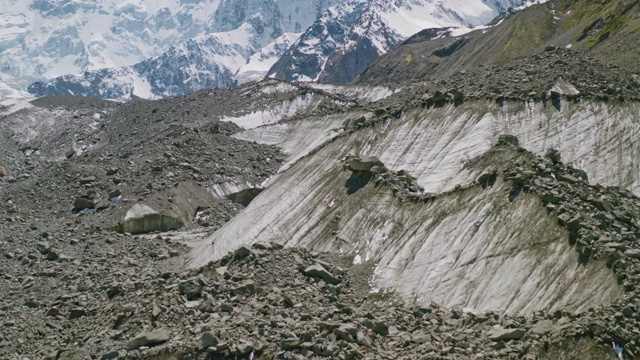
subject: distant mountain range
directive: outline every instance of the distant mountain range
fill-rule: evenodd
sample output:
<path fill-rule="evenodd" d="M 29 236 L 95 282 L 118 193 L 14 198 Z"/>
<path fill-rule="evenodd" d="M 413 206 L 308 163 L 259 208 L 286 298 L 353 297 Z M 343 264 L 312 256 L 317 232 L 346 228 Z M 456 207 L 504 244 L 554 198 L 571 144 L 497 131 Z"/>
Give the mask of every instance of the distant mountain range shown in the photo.
<path fill-rule="evenodd" d="M 469 0 L 464 2 L 440 0 L 352 0 L 348 1 L 326 0 L 277 1 L 261 0 L 236 1 L 228 0 L 195 0 L 178 2 L 167 0 L 117 1 L 111 0 L 98 3 L 86 0 L 34 0 L 23 2 L 0 0 L 3 10 L 0 17 L 6 25 L 0 30 L 0 81 L 15 89 L 27 89 L 36 96 L 52 94 L 71 94 L 123 100 L 135 98 L 156 98 L 184 94 L 208 87 L 231 87 L 267 76 L 294 81 L 322 81 L 342 83 L 350 82 L 380 56 L 423 29 L 449 27 L 467 31 L 472 27 L 486 24 L 510 9 L 525 6 L 531 1 L 521 0 Z"/>

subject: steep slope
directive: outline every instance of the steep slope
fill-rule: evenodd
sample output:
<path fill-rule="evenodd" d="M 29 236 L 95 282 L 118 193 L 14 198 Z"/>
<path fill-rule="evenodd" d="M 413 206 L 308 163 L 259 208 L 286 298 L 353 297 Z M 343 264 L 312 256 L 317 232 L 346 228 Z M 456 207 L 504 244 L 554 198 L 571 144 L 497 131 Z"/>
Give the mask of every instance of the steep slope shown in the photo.
<path fill-rule="evenodd" d="M 461 27 L 466 28 L 486 24 L 509 9 L 528 2 L 515 0 L 503 1 L 468 1 L 463 3 L 436 1 L 412 0 L 410 1 L 353 1 L 328 9 L 300 38 L 274 66 L 269 72 L 268 76 L 291 81 L 322 81 L 336 83 L 348 83 L 381 55 L 394 48 L 407 38 L 425 28 Z"/>
<path fill-rule="evenodd" d="M 637 61 L 640 38 L 640 19 L 637 1 L 620 1 L 603 3 L 595 1 L 569 1 L 557 0 L 535 6 L 509 16 L 498 24 L 489 28 L 472 32 L 464 35 L 444 37 L 433 31 L 427 31 L 417 34 L 393 51 L 382 57 L 374 64 L 360 75 L 356 82 L 396 82 L 435 79 L 444 79 L 460 71 L 466 71 L 480 66 L 495 65 L 501 66 L 515 59 L 531 55 L 548 46 L 554 46 L 578 50 L 628 73 L 640 73 L 640 66 Z M 610 56 L 613 51 L 617 56 Z"/>

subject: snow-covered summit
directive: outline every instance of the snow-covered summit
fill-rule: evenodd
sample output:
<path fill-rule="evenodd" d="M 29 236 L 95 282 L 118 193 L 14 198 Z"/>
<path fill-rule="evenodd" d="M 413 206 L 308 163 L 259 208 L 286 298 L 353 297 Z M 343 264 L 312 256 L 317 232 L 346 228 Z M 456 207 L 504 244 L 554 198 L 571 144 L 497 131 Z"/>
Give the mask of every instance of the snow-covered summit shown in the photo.
<path fill-rule="evenodd" d="M 430 28 L 459 28 L 458 33 L 469 31 L 474 27 L 487 24 L 501 14 L 518 7 L 527 6 L 537 1 L 509 0 L 462 0 L 458 1 L 436 0 L 354 0 L 327 9 L 317 21 L 304 33 L 296 43 L 274 66 L 269 72 L 269 76 L 287 80 L 336 82 L 341 83 L 349 82 L 379 57 L 419 31 Z"/>
<path fill-rule="evenodd" d="M 12 87 L 25 88 L 31 82 L 69 74 L 76 75 L 89 71 L 130 66 L 161 55 L 169 50 L 190 40 L 215 33 L 253 54 L 253 48 L 261 49 L 287 33 L 304 31 L 326 7 L 333 4 L 335 0 L 270 1 L 258 0 L 239 1 L 229 0 L 192 0 L 186 1 L 164 0 L 0 0 L 0 71 Z M 249 35 L 238 33 L 242 27 L 251 27 L 253 32 Z"/>
<path fill-rule="evenodd" d="M 7 85 L 22 90 L 28 89 L 35 95 L 72 94 L 124 100 L 136 97 L 151 98 L 183 94 L 207 87 L 231 87 L 241 83 L 260 79 L 267 75 L 289 80 L 312 80 L 348 82 L 378 57 L 415 33 L 426 28 L 455 27 L 464 29 L 487 23 L 510 8 L 526 5 L 528 0 L 246 0 L 109 0 L 97 2 L 86 0 L 0 0 L 0 19 L 4 25 L 0 27 L 0 74 Z"/>

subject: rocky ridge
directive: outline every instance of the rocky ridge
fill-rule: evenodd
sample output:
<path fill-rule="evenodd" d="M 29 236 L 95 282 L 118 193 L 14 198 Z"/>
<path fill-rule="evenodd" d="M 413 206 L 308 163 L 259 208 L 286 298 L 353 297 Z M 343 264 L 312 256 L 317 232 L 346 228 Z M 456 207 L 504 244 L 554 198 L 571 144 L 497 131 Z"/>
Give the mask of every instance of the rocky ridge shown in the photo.
<path fill-rule="evenodd" d="M 553 99 L 567 99 L 571 101 L 580 101 L 580 99 L 594 99 L 602 101 L 640 101 L 640 79 L 613 65 L 606 64 L 591 58 L 577 51 L 550 46 L 542 51 L 512 62 L 505 66 L 495 65 L 455 73 L 445 79 L 437 80 L 428 80 L 416 86 L 415 92 L 425 92 L 430 93 L 422 99 L 425 106 L 448 102 L 459 103 L 466 100 L 489 99 L 503 102 L 507 100 L 526 100 L 543 101 L 552 100 L 552 104 L 557 105 Z"/>

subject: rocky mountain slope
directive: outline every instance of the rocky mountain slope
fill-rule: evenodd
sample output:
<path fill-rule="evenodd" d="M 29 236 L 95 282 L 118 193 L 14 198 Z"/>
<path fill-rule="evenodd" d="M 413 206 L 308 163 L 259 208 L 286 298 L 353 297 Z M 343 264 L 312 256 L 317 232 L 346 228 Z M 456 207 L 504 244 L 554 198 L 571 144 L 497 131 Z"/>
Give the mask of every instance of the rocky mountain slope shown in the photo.
<path fill-rule="evenodd" d="M 553 1 L 540 5 L 536 5 L 508 17 L 497 26 L 456 37 L 444 37 L 430 29 L 417 34 L 393 51 L 383 57 L 360 75 L 356 82 L 398 82 L 420 79 L 445 79 L 459 72 L 490 65 L 501 67 L 513 60 L 534 54 L 548 46 L 552 46 L 580 51 L 613 66 L 612 72 L 623 72 L 635 75 L 634 81 L 639 80 L 640 68 L 636 60 L 640 46 L 640 10 L 636 1 L 599 2 L 595 1 Z"/>

